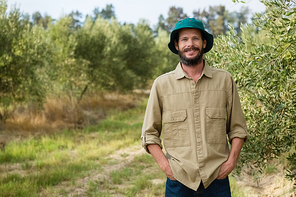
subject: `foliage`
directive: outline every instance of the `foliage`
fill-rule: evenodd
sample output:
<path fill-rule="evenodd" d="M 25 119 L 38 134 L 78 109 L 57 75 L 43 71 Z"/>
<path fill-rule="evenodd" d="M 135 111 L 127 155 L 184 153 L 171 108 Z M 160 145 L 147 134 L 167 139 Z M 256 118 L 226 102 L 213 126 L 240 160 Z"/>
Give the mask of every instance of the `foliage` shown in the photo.
<path fill-rule="evenodd" d="M 42 105 L 44 97 L 51 95 L 67 95 L 71 98 L 80 100 L 86 91 L 90 89 L 104 91 L 119 91 L 124 92 L 133 90 L 135 88 L 145 88 L 149 79 L 152 77 L 154 70 L 152 65 L 160 61 L 157 57 L 153 33 L 147 22 L 143 20 L 136 25 L 122 25 L 114 18 L 115 14 L 113 10 L 113 6 L 109 5 L 100 12 L 98 11 L 95 22 L 92 17 L 88 17 L 83 25 L 78 18 L 82 16 L 78 11 L 72 12 L 67 16 L 62 17 L 53 23 L 50 17 L 46 16 L 43 18 L 40 13 L 36 12 L 32 17 L 33 21 L 31 23 L 28 15 L 21 15 L 19 10 L 15 9 L 7 13 L 7 9 L 6 0 L 1 0 L 1 7 L 0 23 L 2 30 L 0 37 L 0 66 L 1 71 L 0 90 L 0 105 L 7 107 L 22 102 L 30 101 L 36 105 Z"/>
<path fill-rule="evenodd" d="M 260 170 L 269 160 L 275 157 L 279 157 L 286 152 L 291 156 L 287 157 L 291 164 L 295 163 L 295 149 L 296 139 L 295 135 L 296 127 L 295 120 L 296 104 L 296 76 L 295 67 L 296 39 L 296 20 L 295 3 L 288 0 L 273 0 L 271 1 L 262 1 L 266 6 L 266 13 L 262 15 L 257 13 L 254 23 L 256 27 L 248 26 L 243 29 L 240 37 L 232 26 L 231 31 L 225 36 L 221 36 L 215 40 L 215 46 L 211 52 L 207 56 L 208 60 L 220 68 L 224 68 L 233 74 L 235 80 L 240 90 L 241 98 L 249 128 L 250 138 L 243 148 L 241 160 Z M 295 179 L 295 169 L 292 164 L 289 169 L 290 171 L 290 178 Z M 256 28 L 260 30 L 256 34 Z"/>
<path fill-rule="evenodd" d="M 205 8 L 203 11 L 199 10 L 193 12 L 193 16 L 198 19 L 203 21 L 205 28 L 215 36 L 221 35 L 222 34 L 226 34 L 227 31 L 229 31 L 228 25 L 231 24 L 236 27 L 235 28 L 235 29 L 239 34 L 241 25 L 247 24 L 247 21 L 250 10 L 246 7 L 242 7 L 240 11 L 239 12 L 233 11 L 235 12 L 230 12 L 225 9 L 225 6 L 220 5 L 218 6 L 210 6 L 208 10 L 208 12 Z"/>
<path fill-rule="evenodd" d="M 71 98 L 80 100 L 86 91 L 117 91 L 126 92 L 138 88 L 145 88 L 150 80 L 163 73 L 174 69 L 179 57 L 170 52 L 167 47 L 169 40 L 169 32 L 177 21 L 188 16 L 182 8 L 170 7 L 167 18 L 159 16 L 159 22 L 153 32 L 146 21 L 142 20 L 137 24 L 121 24 L 115 17 L 114 7 L 110 3 L 104 10 L 94 9 L 94 16 L 88 16 L 84 22 L 80 22 L 81 16 L 80 11 L 73 12 L 53 22 L 49 16 L 42 17 L 40 13 L 34 13 L 31 22 L 29 15 L 21 15 L 19 9 L 14 9 L 8 12 L 6 1 L 0 0 L 0 7 L 0 104 L 1 110 L 17 104 L 30 103 L 41 106 L 46 96 L 53 95 L 57 96 L 67 95 Z M 296 25 L 295 0 L 263 0 L 267 11 L 263 14 L 256 14 L 253 18 L 254 25 L 246 25 L 248 10 L 244 9 L 237 12 L 228 12 L 224 6 L 214 6 L 202 11 L 198 10 L 193 13 L 193 17 L 202 19 L 205 23 L 206 28 L 217 36 L 214 48 L 206 54 L 209 62 L 232 73 L 240 91 L 242 102 L 249 128 L 250 138 L 242 150 L 241 162 L 249 164 L 258 169 L 262 169 L 268 160 L 286 153 L 289 162 L 287 176 L 294 180 L 296 172 L 295 166 L 296 142 L 295 132 L 296 92 L 295 56 L 296 50 Z M 239 3 L 244 1 L 232 0 Z"/>
<path fill-rule="evenodd" d="M 46 30 L 49 24 L 50 24 L 52 20 L 50 16 L 46 14 L 45 14 L 44 18 L 40 13 L 41 12 L 35 12 L 34 14 L 33 12 L 32 18 L 33 20 L 32 25 L 39 25 L 45 28 Z"/>
<path fill-rule="evenodd" d="M 188 17 L 193 17 L 202 21 L 204 24 L 206 30 L 212 33 L 215 37 L 222 34 L 226 34 L 227 31 L 229 31 L 228 25 L 231 24 L 235 27 L 235 29 L 239 34 L 241 25 L 245 25 L 249 23 L 247 21 L 250 11 L 247 7 L 243 7 L 238 11 L 230 12 L 226 10 L 225 6 L 220 5 L 218 6 L 211 6 L 207 9 L 202 9 L 194 10 L 191 16 L 184 13 L 182 8 L 178 7 L 173 7 L 175 6 L 170 7 L 166 20 L 163 15 L 159 15 L 158 22 L 154 28 L 155 34 L 157 34 L 159 29 L 166 30 L 168 33 L 172 31 L 177 21 L 181 20 Z"/>
<path fill-rule="evenodd" d="M 56 94 L 60 95 L 66 94 L 70 96 L 78 97 L 83 89 L 87 79 L 86 78 L 85 74 L 87 66 L 87 62 L 83 59 L 75 58 L 75 50 L 77 46 L 77 40 L 74 34 L 76 30 L 71 27 L 73 27 L 72 18 L 67 16 L 65 16 L 58 21 L 54 24 L 50 24 L 48 28 L 47 35 L 50 40 L 51 44 L 47 47 L 51 49 L 51 61 L 44 70 L 44 74 L 46 86 L 48 94 Z"/>
<path fill-rule="evenodd" d="M 112 4 L 107 4 L 105 9 L 101 9 L 103 10 L 100 12 L 101 17 L 105 19 L 107 19 L 116 18 L 114 8 Z"/>
<path fill-rule="evenodd" d="M 137 24 L 121 24 L 116 20 L 113 4 L 107 5 L 105 9 L 94 8 L 94 16 L 87 16 L 85 21 L 81 22 L 82 14 L 78 11 L 73 11 L 57 20 L 52 20 L 49 15 L 42 16 L 39 12 L 35 12 L 31 17 L 27 14 L 21 15 L 18 9 L 7 12 L 6 0 L 1 0 L 1 15 L 0 22 L 2 29 L 0 37 L 0 63 L 1 67 L 0 96 L 0 105 L 7 107 L 19 103 L 25 103 L 29 101 L 35 105 L 41 106 L 45 97 L 51 95 L 67 95 L 71 98 L 81 100 L 86 91 L 117 91 L 126 92 L 138 88 L 146 88 L 148 81 L 163 73 L 175 68 L 178 57 L 170 53 L 167 49 L 169 38 L 167 30 L 172 29 L 177 20 L 187 17 L 182 8 L 170 7 L 167 20 L 160 16 L 160 23 L 157 28 L 157 37 L 144 19 Z"/>
<path fill-rule="evenodd" d="M 123 91 L 129 91 L 137 87 L 145 87 L 147 80 L 151 78 L 152 72 L 151 66 L 154 62 L 154 40 L 152 32 L 148 24 L 144 21 L 140 22 L 137 26 L 125 25 L 120 25 L 114 18 L 110 22 L 98 16 L 97 21 L 93 22 L 91 18 L 87 18 L 84 27 L 79 30 L 76 34 L 78 44 L 75 50 L 75 54 L 76 58 L 80 58 L 89 62 L 86 74 L 88 80 L 85 89 L 89 87 L 95 87 L 102 90 Z"/>
<path fill-rule="evenodd" d="M 168 14 L 168 18 L 166 19 L 168 31 L 171 32 L 174 28 L 175 25 L 178 21 L 188 17 L 186 13 L 185 15 L 183 12 L 183 8 L 177 7 L 179 8 L 177 8 L 173 6 L 171 7 L 170 8 Z"/>
<path fill-rule="evenodd" d="M 169 50 L 168 49 L 168 45 L 170 38 L 170 36 L 168 32 L 162 29 L 159 29 L 158 31 L 158 35 L 155 39 L 156 48 L 158 56 L 157 67 L 155 68 L 154 77 L 155 78 L 160 75 L 164 73 L 168 72 L 175 69 L 176 66 L 178 61 L 179 61 L 179 56 L 178 56 L 174 54 Z"/>
<path fill-rule="evenodd" d="M 113 18 L 116 18 L 114 8 L 112 4 L 107 4 L 105 9 L 103 9 L 100 11 L 99 7 L 96 7 L 93 11 L 93 15 L 95 16 L 91 17 L 93 21 L 96 21 L 98 17 L 102 17 L 104 19 L 109 19 L 109 20 Z"/>
<path fill-rule="evenodd" d="M 67 16 L 71 18 L 72 23 L 71 28 L 73 29 L 77 29 L 81 28 L 82 24 L 83 25 L 80 21 L 81 16 L 82 18 L 82 13 L 81 13 L 78 11 L 73 11 Z"/>
<path fill-rule="evenodd" d="M 47 62 L 49 58 L 48 54 L 47 41 L 44 34 L 44 30 L 37 27 L 32 28 L 32 30 L 28 24 L 23 24 L 23 22 L 20 18 L 20 14 L 19 10 L 15 9 L 8 14 L 6 13 L 7 7 L 5 1 L 0 1 L 0 24 L 1 28 L 0 41 L 0 93 L 0 106 L 7 107 L 11 104 L 30 100 L 40 102 L 43 98 L 45 93 L 42 85 L 38 83 L 39 79 L 38 72 Z"/>

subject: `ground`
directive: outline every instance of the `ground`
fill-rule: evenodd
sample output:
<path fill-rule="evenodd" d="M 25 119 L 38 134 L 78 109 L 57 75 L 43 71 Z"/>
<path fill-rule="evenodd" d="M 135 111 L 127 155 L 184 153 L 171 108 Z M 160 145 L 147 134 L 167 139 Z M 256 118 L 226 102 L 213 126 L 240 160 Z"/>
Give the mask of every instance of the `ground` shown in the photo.
<path fill-rule="evenodd" d="M 295 197 L 295 190 L 293 191 L 293 184 L 284 178 L 284 171 L 278 171 L 278 170 L 274 173 L 263 175 L 259 180 L 255 180 L 253 175 L 249 175 L 247 172 L 243 172 L 240 177 L 235 177 L 239 188 L 243 191 L 247 197 Z M 86 196 L 86 191 L 90 181 L 95 181 L 107 179 L 110 177 L 110 172 L 123 168 L 133 162 L 135 156 L 143 154 L 147 154 L 141 146 L 137 145 L 131 147 L 123 149 L 117 151 L 113 154 L 109 156 L 109 158 L 118 161 L 113 164 L 105 165 L 103 169 L 98 172 L 93 172 L 91 176 L 85 177 L 76 181 L 75 183 L 75 187 L 68 186 L 66 189 L 68 191 L 69 197 L 76 196 Z M 162 184 L 167 180 L 163 179 L 155 179 L 151 181 L 154 184 Z M 115 194 L 113 195 L 118 197 L 122 195 Z M 122 157 L 122 155 L 127 155 L 126 157 Z M 64 183 L 66 185 L 70 184 Z"/>

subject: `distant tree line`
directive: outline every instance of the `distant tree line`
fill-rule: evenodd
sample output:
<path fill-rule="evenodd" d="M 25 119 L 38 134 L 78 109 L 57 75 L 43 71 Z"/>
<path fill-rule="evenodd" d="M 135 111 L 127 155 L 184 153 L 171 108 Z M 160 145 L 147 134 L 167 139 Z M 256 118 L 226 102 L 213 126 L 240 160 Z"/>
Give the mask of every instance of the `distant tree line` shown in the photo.
<path fill-rule="evenodd" d="M 168 32 L 172 31 L 177 21 L 189 17 L 193 17 L 203 21 L 206 29 L 216 36 L 226 33 L 229 29 L 228 25 L 232 24 L 237 32 L 240 32 L 240 26 L 248 23 L 248 19 L 250 19 L 250 12 L 251 10 L 247 7 L 243 7 L 238 11 L 230 12 L 226 10 L 225 6 L 221 5 L 216 6 L 211 6 L 207 9 L 199 9 L 193 11 L 192 15 L 189 15 L 183 12 L 183 8 L 174 6 L 170 7 L 168 13 L 168 17 L 165 19 L 163 15 L 159 15 L 158 22 L 152 29 L 156 33 L 160 28 Z M 40 12 L 36 11 L 31 17 L 27 14 L 23 14 L 23 18 L 32 25 L 40 25 L 47 29 L 49 22 L 50 24 L 53 20 L 50 15 L 45 14 L 43 17 Z M 97 6 L 93 11 L 93 15 L 87 15 L 86 18 L 90 16 L 94 22 L 98 17 L 109 20 L 112 18 L 116 19 L 115 10 L 114 6 L 112 4 L 108 4 L 105 9 L 100 10 Z M 79 28 L 79 27 L 83 26 L 82 18 L 82 14 L 78 11 L 72 11 L 68 16 L 72 18 L 73 22 L 73 27 Z"/>
<path fill-rule="evenodd" d="M 169 35 L 163 29 L 158 31 L 159 36 L 155 37 L 152 30 L 146 21 L 142 20 L 137 24 L 120 24 L 116 19 L 113 6 L 108 4 L 105 9 L 100 10 L 95 8 L 93 14 L 86 17 L 85 21 L 81 22 L 81 15 L 78 10 L 56 20 L 47 15 L 43 16 L 38 12 L 34 13 L 31 20 L 27 14 L 23 14 L 16 8 L 8 12 L 6 1 L 0 1 L 0 25 L 1 29 L 0 40 L 0 108 L 5 109 L 15 104 L 35 103 L 41 106 L 47 96 L 54 96 L 66 95 L 80 100 L 87 91 L 94 91 L 98 92 L 111 91 L 129 92 L 136 88 L 146 88 L 148 83 L 156 74 L 169 70 L 175 66 L 177 58 L 162 48 L 167 45 Z"/>
<path fill-rule="evenodd" d="M 215 36 L 221 35 L 226 33 L 229 29 L 228 25 L 231 24 L 239 34 L 240 30 L 241 32 L 240 28 L 248 23 L 248 19 L 250 18 L 250 9 L 243 6 L 239 12 L 235 11 L 234 12 L 230 12 L 226 10 L 225 6 L 220 5 L 216 6 L 211 6 L 207 9 L 200 9 L 193 11 L 192 15 L 188 15 L 183 12 L 183 8 L 170 7 L 168 14 L 168 18 L 165 19 L 162 14 L 159 16 L 157 25 L 155 27 L 156 30 L 160 28 L 165 30 L 168 32 L 172 31 L 177 21 L 189 17 L 193 17 L 202 21 L 203 21 L 206 30 L 210 32 Z"/>
<path fill-rule="evenodd" d="M 46 14 L 42 16 L 38 11 L 31 16 L 21 13 L 19 9 L 15 8 L 8 12 L 6 0 L 2 0 L 0 4 L 0 23 L 1 29 L 0 44 L 0 105 L 7 107 L 13 104 L 31 102 L 42 104 L 43 100 L 49 95 L 70 95 L 80 100 L 87 91 L 119 91 L 123 92 L 130 91 L 136 88 L 145 88 L 149 80 L 162 73 L 172 70 L 179 58 L 167 51 L 167 44 L 169 40 L 169 32 L 173 29 L 176 22 L 181 19 L 187 17 L 182 8 L 171 7 L 168 12 L 168 18 L 159 17 L 159 23 L 152 29 L 146 20 L 140 20 L 138 24 L 119 23 L 116 19 L 114 8 L 112 4 L 106 5 L 104 9 L 95 8 L 91 14 L 82 19 L 82 14 L 78 11 L 73 11 L 57 20 Z M 235 17 L 238 13 L 228 13 L 223 6 L 211 6 L 208 11 L 194 11 L 193 16 L 199 18 L 205 22 L 205 26 L 216 35 L 225 34 L 227 30 L 227 24 L 231 22 L 236 25 L 241 21 L 243 25 L 247 22 L 248 8 L 241 11 L 242 18 Z"/>

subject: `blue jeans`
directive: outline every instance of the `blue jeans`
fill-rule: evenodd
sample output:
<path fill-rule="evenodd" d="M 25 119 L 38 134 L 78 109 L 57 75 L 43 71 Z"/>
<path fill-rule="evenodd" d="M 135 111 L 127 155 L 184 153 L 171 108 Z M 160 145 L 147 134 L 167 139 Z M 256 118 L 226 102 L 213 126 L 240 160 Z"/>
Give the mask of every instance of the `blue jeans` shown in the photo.
<path fill-rule="evenodd" d="M 229 180 L 227 176 L 225 179 L 217 179 L 213 181 L 210 185 L 210 186 L 205 189 L 202 182 L 201 183 L 197 190 L 198 191 L 195 191 L 187 187 L 178 181 L 173 181 L 168 178 L 167 179 L 166 186 L 165 197 L 212 197 L 231 197 L 231 193 L 230 189 Z"/>

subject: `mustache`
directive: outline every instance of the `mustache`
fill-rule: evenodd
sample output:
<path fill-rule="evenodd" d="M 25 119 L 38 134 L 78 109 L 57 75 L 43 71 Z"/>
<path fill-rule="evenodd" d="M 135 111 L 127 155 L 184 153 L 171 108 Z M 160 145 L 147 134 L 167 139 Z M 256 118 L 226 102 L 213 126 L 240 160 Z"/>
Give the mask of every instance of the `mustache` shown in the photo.
<path fill-rule="evenodd" d="M 189 47 L 191 48 L 186 48 L 182 51 L 186 52 L 192 50 L 197 50 L 195 51 L 199 50 L 199 51 L 201 50 L 197 47 Z"/>

